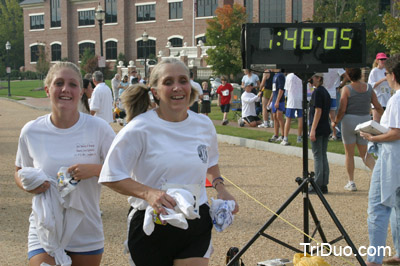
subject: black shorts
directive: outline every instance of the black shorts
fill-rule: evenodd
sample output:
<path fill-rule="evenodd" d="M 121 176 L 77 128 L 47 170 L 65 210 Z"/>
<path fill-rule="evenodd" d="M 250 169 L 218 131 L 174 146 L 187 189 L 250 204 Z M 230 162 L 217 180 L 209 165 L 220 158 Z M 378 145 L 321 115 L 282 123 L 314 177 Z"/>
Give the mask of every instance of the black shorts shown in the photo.
<path fill-rule="evenodd" d="M 220 106 L 222 114 L 223 113 L 228 113 L 230 109 L 230 104 L 224 104 L 226 105 L 222 105 Z"/>
<path fill-rule="evenodd" d="M 183 259 L 197 257 L 204 257 L 209 249 L 211 242 L 212 221 L 209 212 L 209 207 L 206 203 L 200 206 L 200 219 L 188 220 L 189 227 L 185 230 L 169 225 L 162 225 L 156 224 L 153 233 L 148 237 L 143 230 L 143 223 L 145 211 L 136 211 L 131 220 L 128 236 L 128 245 L 131 257 L 136 266 L 149 266 L 153 265 L 162 266 L 172 266 L 175 259 Z"/>
<path fill-rule="evenodd" d="M 201 105 L 201 113 L 210 113 L 211 111 L 211 106 L 210 101 L 203 101 Z"/>
<path fill-rule="evenodd" d="M 115 118 L 119 118 L 122 119 L 126 117 L 126 112 L 121 110 L 119 113 L 119 116 L 117 112 Z"/>
<path fill-rule="evenodd" d="M 253 122 L 254 121 L 260 121 L 260 118 L 257 116 L 248 116 L 244 118 L 243 119 L 249 123 Z"/>

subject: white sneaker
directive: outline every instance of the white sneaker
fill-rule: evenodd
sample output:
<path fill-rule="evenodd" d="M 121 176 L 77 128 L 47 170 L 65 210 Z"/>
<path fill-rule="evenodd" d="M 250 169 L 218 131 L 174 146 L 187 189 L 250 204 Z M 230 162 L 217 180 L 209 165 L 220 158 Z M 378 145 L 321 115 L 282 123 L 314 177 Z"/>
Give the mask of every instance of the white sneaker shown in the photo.
<path fill-rule="evenodd" d="M 356 187 L 355 183 L 352 183 L 348 182 L 344 187 L 345 190 L 352 191 L 357 191 L 357 187 Z"/>
<path fill-rule="evenodd" d="M 278 139 L 279 138 L 273 135 L 268 141 L 271 142 L 277 142 Z"/>
<path fill-rule="evenodd" d="M 272 121 L 269 122 L 269 127 L 272 128 L 274 127 L 274 122 Z"/>
<path fill-rule="evenodd" d="M 258 124 L 258 128 L 268 128 L 268 125 L 267 125 L 263 123 L 259 125 Z"/>
<path fill-rule="evenodd" d="M 239 117 L 238 122 L 239 127 L 244 127 L 245 124 L 242 118 L 240 118 Z"/>
<path fill-rule="evenodd" d="M 287 141 L 283 140 L 280 144 L 284 146 L 288 146 L 291 144 Z"/>
<path fill-rule="evenodd" d="M 282 142 L 283 141 L 283 137 L 282 136 L 278 136 L 280 137 L 275 141 L 278 142 Z"/>
<path fill-rule="evenodd" d="M 297 143 L 302 143 L 302 137 L 298 137 L 297 139 Z"/>

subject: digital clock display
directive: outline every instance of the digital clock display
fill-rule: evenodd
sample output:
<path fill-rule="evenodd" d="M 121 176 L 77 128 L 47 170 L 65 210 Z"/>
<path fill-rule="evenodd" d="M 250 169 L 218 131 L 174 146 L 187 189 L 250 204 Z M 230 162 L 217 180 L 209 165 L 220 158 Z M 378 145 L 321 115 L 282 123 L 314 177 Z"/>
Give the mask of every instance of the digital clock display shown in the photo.
<path fill-rule="evenodd" d="M 242 35 L 242 56 L 244 68 L 260 69 L 271 67 L 301 70 L 306 69 L 317 70 L 338 67 L 362 67 L 366 65 L 365 58 L 366 51 L 365 40 L 365 25 L 361 23 L 254 23 L 244 24 Z"/>

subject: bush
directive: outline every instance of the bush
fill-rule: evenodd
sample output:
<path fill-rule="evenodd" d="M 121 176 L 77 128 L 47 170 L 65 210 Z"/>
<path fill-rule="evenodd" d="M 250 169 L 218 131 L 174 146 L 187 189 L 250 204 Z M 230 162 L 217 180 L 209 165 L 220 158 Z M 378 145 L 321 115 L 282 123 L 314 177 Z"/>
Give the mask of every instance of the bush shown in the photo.
<path fill-rule="evenodd" d="M 21 72 L 21 78 L 24 79 L 31 80 L 38 79 L 37 73 L 32 71 L 24 71 L 26 72 Z"/>

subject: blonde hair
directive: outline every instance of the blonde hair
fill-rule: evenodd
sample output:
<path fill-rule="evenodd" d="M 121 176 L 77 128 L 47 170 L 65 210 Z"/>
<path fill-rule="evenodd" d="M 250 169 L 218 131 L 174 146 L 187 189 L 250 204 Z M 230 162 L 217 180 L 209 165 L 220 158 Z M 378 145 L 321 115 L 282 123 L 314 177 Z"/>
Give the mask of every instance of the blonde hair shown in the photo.
<path fill-rule="evenodd" d="M 126 120 L 129 122 L 135 117 L 142 113 L 146 112 L 150 107 L 151 103 L 149 95 L 149 89 L 145 85 L 141 84 L 135 84 L 130 86 L 122 93 L 121 98 L 122 104 L 125 110 L 126 114 Z"/>
<path fill-rule="evenodd" d="M 372 65 L 372 68 L 374 68 L 378 67 L 378 61 L 379 60 L 375 59 Z"/>
<path fill-rule="evenodd" d="M 48 72 L 44 81 L 44 86 L 46 87 L 50 87 L 55 74 L 57 72 L 64 68 L 67 68 L 73 70 L 77 75 L 81 90 L 82 90 L 83 86 L 83 80 L 79 69 L 74 63 L 70 62 L 58 62 L 52 66 L 51 67 Z"/>

